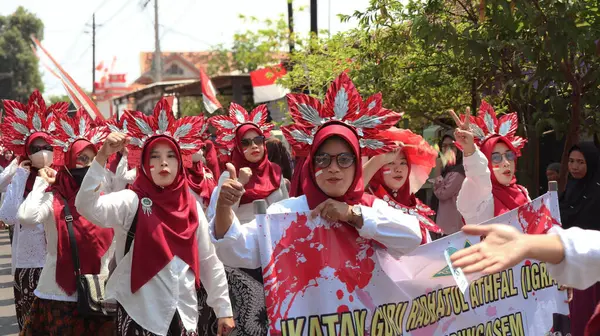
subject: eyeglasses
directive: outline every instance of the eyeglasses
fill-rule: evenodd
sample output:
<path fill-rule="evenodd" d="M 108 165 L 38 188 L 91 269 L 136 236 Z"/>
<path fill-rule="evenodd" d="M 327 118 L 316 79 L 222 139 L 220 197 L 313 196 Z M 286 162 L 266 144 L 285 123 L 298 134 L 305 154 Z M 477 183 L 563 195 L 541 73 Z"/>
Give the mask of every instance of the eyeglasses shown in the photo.
<path fill-rule="evenodd" d="M 314 158 L 314 162 L 315 166 L 322 169 L 327 168 L 331 165 L 332 160 L 335 159 L 337 164 L 340 168 L 348 168 L 353 165 L 356 159 L 355 155 L 351 153 L 341 153 L 337 155 L 331 155 L 326 153 L 317 154 Z"/>
<path fill-rule="evenodd" d="M 259 146 L 263 145 L 265 141 L 265 137 L 263 136 L 256 136 L 258 137 L 250 138 L 246 138 L 241 140 L 241 143 L 243 147 L 248 147 L 252 146 L 253 143 Z"/>
<path fill-rule="evenodd" d="M 83 165 L 88 165 L 92 160 L 91 158 L 86 155 L 81 155 L 77 157 L 76 162 Z"/>
<path fill-rule="evenodd" d="M 504 157 L 508 161 L 513 161 L 517 158 L 515 152 L 511 151 L 508 151 L 503 154 L 499 153 L 492 153 L 491 158 L 492 163 L 497 164 L 503 163 L 502 162 Z"/>
<path fill-rule="evenodd" d="M 31 154 L 34 154 L 43 150 L 49 151 L 53 151 L 53 147 L 50 145 L 36 146 L 32 145 L 31 147 L 30 145 L 30 150 Z"/>

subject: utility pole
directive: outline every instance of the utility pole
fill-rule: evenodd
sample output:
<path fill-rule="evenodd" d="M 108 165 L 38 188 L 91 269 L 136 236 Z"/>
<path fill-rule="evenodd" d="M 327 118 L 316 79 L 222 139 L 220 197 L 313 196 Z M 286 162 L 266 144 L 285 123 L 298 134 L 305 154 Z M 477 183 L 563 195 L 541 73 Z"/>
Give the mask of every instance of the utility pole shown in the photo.
<path fill-rule="evenodd" d="M 310 17 L 311 23 L 310 28 L 311 33 L 315 34 L 315 36 L 318 36 L 318 26 L 317 21 L 318 23 L 317 6 L 317 0 L 310 0 Z"/>
<path fill-rule="evenodd" d="M 95 14 L 94 12 L 92 19 L 92 97 L 94 97 L 95 92 L 96 62 L 96 46 L 95 41 L 96 33 Z"/>
<path fill-rule="evenodd" d="M 288 20 L 289 40 L 289 49 L 290 55 L 294 50 L 295 44 L 294 39 L 293 32 L 294 34 L 293 15 L 293 0 L 287 0 L 288 14 Z"/>
<path fill-rule="evenodd" d="M 155 82 L 159 82 L 162 81 L 162 56 L 160 48 L 159 26 L 158 15 L 158 0 L 154 0 L 155 20 L 154 24 L 155 26 L 155 50 L 154 54 L 155 68 Z"/>

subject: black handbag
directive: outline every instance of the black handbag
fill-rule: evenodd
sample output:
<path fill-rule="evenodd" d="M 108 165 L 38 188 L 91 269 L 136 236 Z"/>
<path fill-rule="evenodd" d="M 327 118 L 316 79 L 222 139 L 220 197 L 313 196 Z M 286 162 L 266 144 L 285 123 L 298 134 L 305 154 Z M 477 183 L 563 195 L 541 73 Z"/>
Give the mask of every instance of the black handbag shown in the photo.
<path fill-rule="evenodd" d="M 71 250 L 75 272 L 77 291 L 78 297 L 77 306 L 78 312 L 85 316 L 116 316 L 117 303 L 110 303 L 105 301 L 105 288 L 108 275 L 98 274 L 81 274 L 77 243 L 73 227 L 73 218 L 70 211 L 67 200 L 63 198 L 64 205 L 65 219 L 67 225 Z"/>

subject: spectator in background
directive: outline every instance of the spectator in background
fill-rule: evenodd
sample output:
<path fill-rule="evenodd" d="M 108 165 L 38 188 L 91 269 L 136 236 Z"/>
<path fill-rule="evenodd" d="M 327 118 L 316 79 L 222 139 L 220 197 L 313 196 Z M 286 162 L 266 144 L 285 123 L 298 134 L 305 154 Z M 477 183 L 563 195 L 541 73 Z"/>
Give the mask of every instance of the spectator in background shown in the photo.
<path fill-rule="evenodd" d="M 549 182 L 554 181 L 558 181 L 560 172 L 560 163 L 555 162 L 548 165 L 546 172 L 547 181 Z"/>
<path fill-rule="evenodd" d="M 290 182 L 292 178 L 292 168 L 291 157 L 288 151 L 285 147 L 282 141 L 274 137 L 270 137 L 266 142 L 266 147 L 269 161 L 273 162 L 281 167 L 282 174 L 286 181 L 286 186 L 290 191 Z"/>
<path fill-rule="evenodd" d="M 437 225 L 443 230 L 446 235 L 452 234 L 459 231 L 463 225 L 463 219 L 457 208 L 456 201 L 465 177 L 465 171 L 463 165 L 463 158 L 462 151 L 458 151 L 454 143 L 455 139 L 450 135 L 444 135 L 439 144 L 441 157 L 437 162 L 442 164 L 436 167 L 438 174 L 434 181 L 434 193 L 439 201 L 436 220 Z"/>
<path fill-rule="evenodd" d="M 599 214 L 600 198 L 600 174 L 599 170 L 600 150 L 591 142 L 583 142 L 570 148 L 568 165 L 569 175 L 565 190 L 559 199 L 561 219 L 564 228 L 579 227 L 590 230 L 600 230 L 597 219 Z M 583 329 L 594 312 L 596 306 L 600 301 L 600 283 L 597 283 L 585 290 L 573 290 L 573 299 L 570 305 L 571 329 L 573 336 L 583 335 Z"/>

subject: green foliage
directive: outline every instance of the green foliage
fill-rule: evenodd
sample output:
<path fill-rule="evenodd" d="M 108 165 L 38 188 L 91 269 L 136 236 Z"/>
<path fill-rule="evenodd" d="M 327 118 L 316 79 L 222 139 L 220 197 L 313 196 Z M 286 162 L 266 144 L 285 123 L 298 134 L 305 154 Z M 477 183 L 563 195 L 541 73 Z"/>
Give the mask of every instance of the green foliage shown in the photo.
<path fill-rule="evenodd" d="M 208 68 L 208 73 L 213 74 L 219 72 L 229 72 L 237 70 L 247 73 L 255 70 L 262 66 L 275 63 L 279 61 L 288 44 L 289 32 L 286 19 L 283 15 L 280 15 L 277 20 L 260 20 L 255 17 L 247 17 L 241 14 L 239 17 L 243 25 L 249 27 L 245 32 L 234 34 L 233 43 L 230 48 L 223 44 L 215 46 L 215 56 L 211 61 Z"/>
<path fill-rule="evenodd" d="M 70 99 L 68 95 L 55 95 L 48 97 L 47 102 L 48 100 L 49 104 L 53 104 L 59 102 L 70 102 Z"/>
<path fill-rule="evenodd" d="M 25 102 L 33 90 L 38 89 L 43 92 L 43 85 L 38 68 L 38 60 L 31 48 L 30 36 L 34 35 L 41 41 L 43 37 L 43 24 L 41 20 L 21 6 L 13 14 L 6 16 L 0 16 L 0 98 L 17 100 Z"/>

